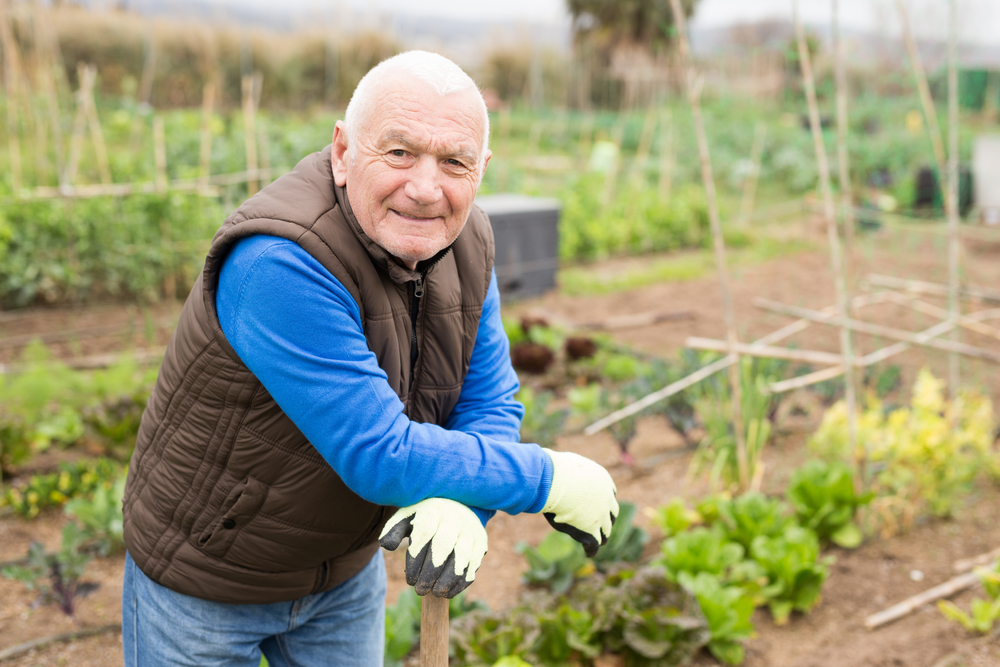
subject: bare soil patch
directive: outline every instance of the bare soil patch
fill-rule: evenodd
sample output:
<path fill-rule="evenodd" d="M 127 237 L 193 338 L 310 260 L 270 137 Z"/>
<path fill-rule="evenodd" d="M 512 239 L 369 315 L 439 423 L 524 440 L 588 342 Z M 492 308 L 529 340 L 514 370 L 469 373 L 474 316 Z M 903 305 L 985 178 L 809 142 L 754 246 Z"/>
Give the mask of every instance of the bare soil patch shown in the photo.
<path fill-rule="evenodd" d="M 951 577 L 953 561 L 1000 547 L 1000 491 L 983 486 L 951 520 L 922 523 L 908 534 L 890 539 L 871 538 L 857 551 L 832 550 L 836 558 L 820 604 L 809 616 L 794 616 L 788 626 L 776 627 L 764 610 L 754 618 L 760 635 L 749 644 L 746 665 L 753 667 L 927 667 L 1000 665 L 1000 641 L 971 636 L 929 606 L 876 632 L 863 629 L 864 617 Z M 570 297 L 557 293 L 507 306 L 508 314 L 538 313 L 572 323 L 661 310 L 692 310 L 697 317 L 616 331 L 616 339 L 646 353 L 671 357 L 689 336 L 725 338 L 718 281 L 712 276 L 683 283 L 657 284 L 605 296 Z M 652 509 L 678 495 L 695 497 L 708 491 L 702 480 L 686 480 L 690 457 L 681 438 L 659 417 L 642 420 L 630 450 L 638 462 L 634 468 L 623 467 L 617 445 L 608 434 L 563 436 L 558 447 L 592 457 L 610 469 L 621 498 Z M 741 340 L 753 340 L 792 320 L 756 309 L 751 300 L 757 296 L 818 309 L 834 303 L 833 282 L 825 253 L 808 252 L 734 270 L 732 283 Z M 116 321 L 133 322 L 130 334 L 56 348 L 64 356 L 166 342 L 170 328 L 147 335 L 143 322 L 177 313 L 177 304 L 162 304 L 146 316 L 125 308 L 38 310 L 28 318 L 0 320 L 3 337 Z M 523 590 L 520 578 L 527 564 L 514 549 L 519 542 L 537 543 L 550 529 L 542 517 L 497 515 L 489 524 L 490 550 L 469 594 L 497 609 L 511 605 Z M 866 239 L 856 254 L 856 277 L 875 272 L 939 282 L 947 280 L 942 239 L 896 230 L 886 230 Z M 78 627 L 53 607 L 32 607 L 34 598 L 20 584 L 0 579 L 0 650 L 30 639 Z M 46 647 L 8 665 L 121 665 L 120 637 L 113 634 Z M 778 424 L 779 435 L 765 455 L 765 490 L 782 489 L 790 470 L 808 458 L 805 437 L 818 423 L 819 415 Z M 101 586 L 79 604 L 79 623 L 97 626 L 120 618 L 121 557 L 92 562 L 85 577 Z M 0 561 L 22 556 L 33 538 L 55 548 L 63 517 L 54 512 L 30 523 L 11 517 L 0 519 Z M 967 281 L 992 289 L 1000 288 L 1000 255 L 995 244 L 979 244 L 966 248 L 964 263 Z M 883 305 L 860 312 L 862 318 L 915 331 L 931 326 L 937 320 L 900 306 Z M 903 367 L 903 387 L 908 388 L 920 367 L 928 366 L 940 377 L 946 377 L 947 355 L 936 351 L 912 350 L 892 359 Z M 962 384 L 982 387 L 996 400 L 1000 395 L 1000 379 L 995 365 L 963 359 Z M 836 330 L 815 324 L 789 341 L 804 349 L 839 351 Z M 403 552 L 386 553 L 391 603 L 403 588 Z M 634 258 L 601 264 L 602 272 L 633 271 L 654 258 Z M 997 350 L 996 340 L 964 331 L 963 341 Z M 859 335 L 858 348 L 868 353 L 891 342 Z M 659 535 L 641 511 L 637 522 L 651 533 L 650 555 L 657 547 Z M 0 362 L 11 362 L 16 356 L 10 348 L 0 350 Z M 966 592 L 955 599 L 965 606 L 974 593 Z M 699 663 L 713 664 L 706 656 Z"/>

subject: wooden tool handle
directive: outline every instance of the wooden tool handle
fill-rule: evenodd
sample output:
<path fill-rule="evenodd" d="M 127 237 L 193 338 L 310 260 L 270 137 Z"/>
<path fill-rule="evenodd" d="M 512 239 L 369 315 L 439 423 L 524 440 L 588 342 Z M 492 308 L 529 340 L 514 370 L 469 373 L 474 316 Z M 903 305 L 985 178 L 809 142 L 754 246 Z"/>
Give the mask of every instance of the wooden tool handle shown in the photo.
<path fill-rule="evenodd" d="M 421 610 L 420 659 L 421 667 L 447 667 L 449 660 L 449 599 L 436 597 L 430 593 L 422 597 Z"/>

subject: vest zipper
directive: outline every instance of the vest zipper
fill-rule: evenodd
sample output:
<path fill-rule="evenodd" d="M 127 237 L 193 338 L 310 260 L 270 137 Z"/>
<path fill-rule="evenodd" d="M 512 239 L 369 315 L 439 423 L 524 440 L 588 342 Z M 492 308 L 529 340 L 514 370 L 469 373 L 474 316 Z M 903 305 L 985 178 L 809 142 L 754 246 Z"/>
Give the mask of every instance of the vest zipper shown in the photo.
<path fill-rule="evenodd" d="M 416 332 L 420 301 L 424 293 L 424 284 L 425 270 L 416 280 L 413 287 L 413 296 L 411 302 L 411 340 L 410 363 L 410 370 L 408 390 L 413 387 L 415 367 L 418 355 L 418 345 Z"/>

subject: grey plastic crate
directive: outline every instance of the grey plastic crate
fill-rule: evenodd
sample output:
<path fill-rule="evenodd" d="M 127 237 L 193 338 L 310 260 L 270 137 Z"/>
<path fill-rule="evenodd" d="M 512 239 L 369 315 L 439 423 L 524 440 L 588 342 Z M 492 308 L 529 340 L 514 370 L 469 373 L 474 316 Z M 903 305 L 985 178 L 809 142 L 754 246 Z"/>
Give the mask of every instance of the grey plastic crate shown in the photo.
<path fill-rule="evenodd" d="M 558 225 L 561 203 L 557 200 L 510 194 L 482 195 L 475 200 L 490 217 L 495 237 L 495 265 L 501 297 L 505 300 L 519 299 L 539 295 L 555 287 L 558 264 Z"/>

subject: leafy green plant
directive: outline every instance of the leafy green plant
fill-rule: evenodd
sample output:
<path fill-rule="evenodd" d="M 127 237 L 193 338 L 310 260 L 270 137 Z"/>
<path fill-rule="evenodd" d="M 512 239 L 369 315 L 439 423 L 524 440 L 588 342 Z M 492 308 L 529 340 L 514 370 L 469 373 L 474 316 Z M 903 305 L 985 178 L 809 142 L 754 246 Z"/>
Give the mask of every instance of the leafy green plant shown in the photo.
<path fill-rule="evenodd" d="M 705 572 L 725 580 L 733 568 L 743 561 L 746 554 L 745 549 L 739 544 L 730 540 L 723 526 L 717 524 L 710 527 L 696 527 L 678 534 L 664 541 L 661 547 L 661 555 L 657 562 L 665 567 L 667 574 L 673 581 L 683 573 L 693 576 Z"/>
<path fill-rule="evenodd" d="M 64 504 L 75 496 L 87 496 L 100 487 L 111 488 L 121 474 L 121 466 L 117 462 L 104 458 L 93 461 L 84 461 L 61 464 L 59 472 L 32 476 L 24 486 L 6 488 L 4 493 L 2 505 L 8 505 L 19 515 L 25 518 L 34 518 L 43 509 Z"/>
<path fill-rule="evenodd" d="M 412 651 L 419 639 L 421 604 L 420 598 L 411 587 L 406 587 L 400 593 L 395 603 L 386 607 L 385 626 L 385 644 L 384 663 L 386 667 L 397 667 L 402 664 L 403 659 Z"/>
<path fill-rule="evenodd" d="M 523 574 L 524 581 L 529 584 L 545 586 L 556 592 L 566 592 L 572 585 L 578 573 L 592 567 L 578 542 L 564 533 L 552 530 L 535 548 L 523 542 L 517 545 L 516 550 L 527 559 L 529 567 Z"/>
<path fill-rule="evenodd" d="M 124 547 L 122 505 L 126 480 L 124 472 L 111 485 L 103 484 L 97 486 L 89 496 L 74 498 L 67 503 L 64 510 L 67 515 L 73 517 L 82 525 L 84 538 L 102 556 L 107 556 Z"/>
<path fill-rule="evenodd" d="M 769 581 L 762 593 L 777 624 L 786 624 L 792 611 L 808 612 L 819 601 L 822 585 L 828 575 L 827 561 L 821 561 L 819 555 L 819 541 L 814 532 L 799 526 L 791 525 L 781 535 L 774 537 L 760 536 L 754 539 L 751 549 L 751 556 L 763 569 Z"/>
<path fill-rule="evenodd" d="M 533 442 L 545 447 L 554 447 L 556 436 L 560 434 L 568 415 L 568 410 L 550 407 L 554 394 L 544 391 L 536 393 L 531 387 L 526 386 L 521 388 L 515 397 L 525 407 L 525 413 L 521 423 L 521 438 L 523 442 Z"/>
<path fill-rule="evenodd" d="M 814 459 L 792 473 L 785 495 L 795 510 L 796 517 L 800 524 L 815 531 L 821 542 L 829 541 L 844 548 L 857 548 L 863 539 L 862 531 L 854 519 L 857 508 L 871 501 L 873 494 L 869 493 L 861 495 L 856 493 L 850 467 L 841 461 L 827 462 Z"/>
<path fill-rule="evenodd" d="M 606 544 L 602 545 L 593 560 L 598 568 L 604 569 L 615 563 L 638 561 L 649 538 L 645 530 L 634 525 L 633 521 L 637 512 L 636 504 L 626 501 L 619 501 L 619 513 Z"/>
<path fill-rule="evenodd" d="M 658 526 L 667 538 L 671 537 L 685 530 L 691 526 L 701 522 L 702 518 L 698 512 L 688 507 L 683 498 L 675 497 L 666 504 L 654 510 L 652 518 L 653 523 Z"/>
<path fill-rule="evenodd" d="M 3 576 L 23 583 L 28 590 L 38 591 L 41 600 L 46 603 L 56 603 L 65 614 L 72 616 L 75 610 L 74 600 L 82 588 L 80 578 L 91 556 L 80 549 L 86 537 L 83 531 L 74 523 L 70 522 L 63 527 L 61 550 L 55 555 L 46 554 L 44 545 L 38 542 L 32 542 L 29 548 L 25 565 L 6 566 L 0 572 Z"/>
<path fill-rule="evenodd" d="M 985 473 L 996 477 L 1000 469 L 992 450 L 996 429 L 996 422 L 989 399 L 973 391 L 962 390 L 954 400 L 945 400 L 942 382 L 925 369 L 918 374 L 909 406 L 885 413 L 877 400 L 870 401 L 866 410 L 858 415 L 857 426 L 858 451 L 850 451 L 847 442 L 847 411 L 842 401 L 828 409 L 821 425 L 810 441 L 810 446 L 825 457 L 850 460 L 866 453 L 870 466 L 873 518 L 879 522 L 883 536 L 909 529 L 916 517 L 924 515 L 947 516 L 978 476 Z"/>
<path fill-rule="evenodd" d="M 696 596 L 700 607 L 708 623 L 711 635 L 707 648 L 718 659 L 728 664 L 738 665 L 743 662 L 745 655 L 744 643 L 755 635 L 754 627 L 750 619 L 755 607 L 753 600 L 742 587 L 723 585 L 718 578 L 704 571 L 694 576 L 684 572 L 680 575 L 679 583 Z"/>
<path fill-rule="evenodd" d="M 722 500 L 718 503 L 718 523 L 725 528 L 728 539 L 740 544 L 748 554 L 755 538 L 759 536 L 774 537 L 783 534 L 791 522 L 787 506 L 781 500 L 769 498 L 760 492 L 750 491 L 739 496 L 730 501 Z"/>
<path fill-rule="evenodd" d="M 1000 565 L 996 565 L 991 569 L 981 568 L 975 571 L 987 595 L 986 599 L 977 597 L 972 600 L 969 615 L 952 602 L 947 600 L 939 600 L 938 605 L 939 610 L 948 618 L 958 622 L 969 631 L 987 634 L 991 632 L 995 623 L 1000 617 Z"/>

